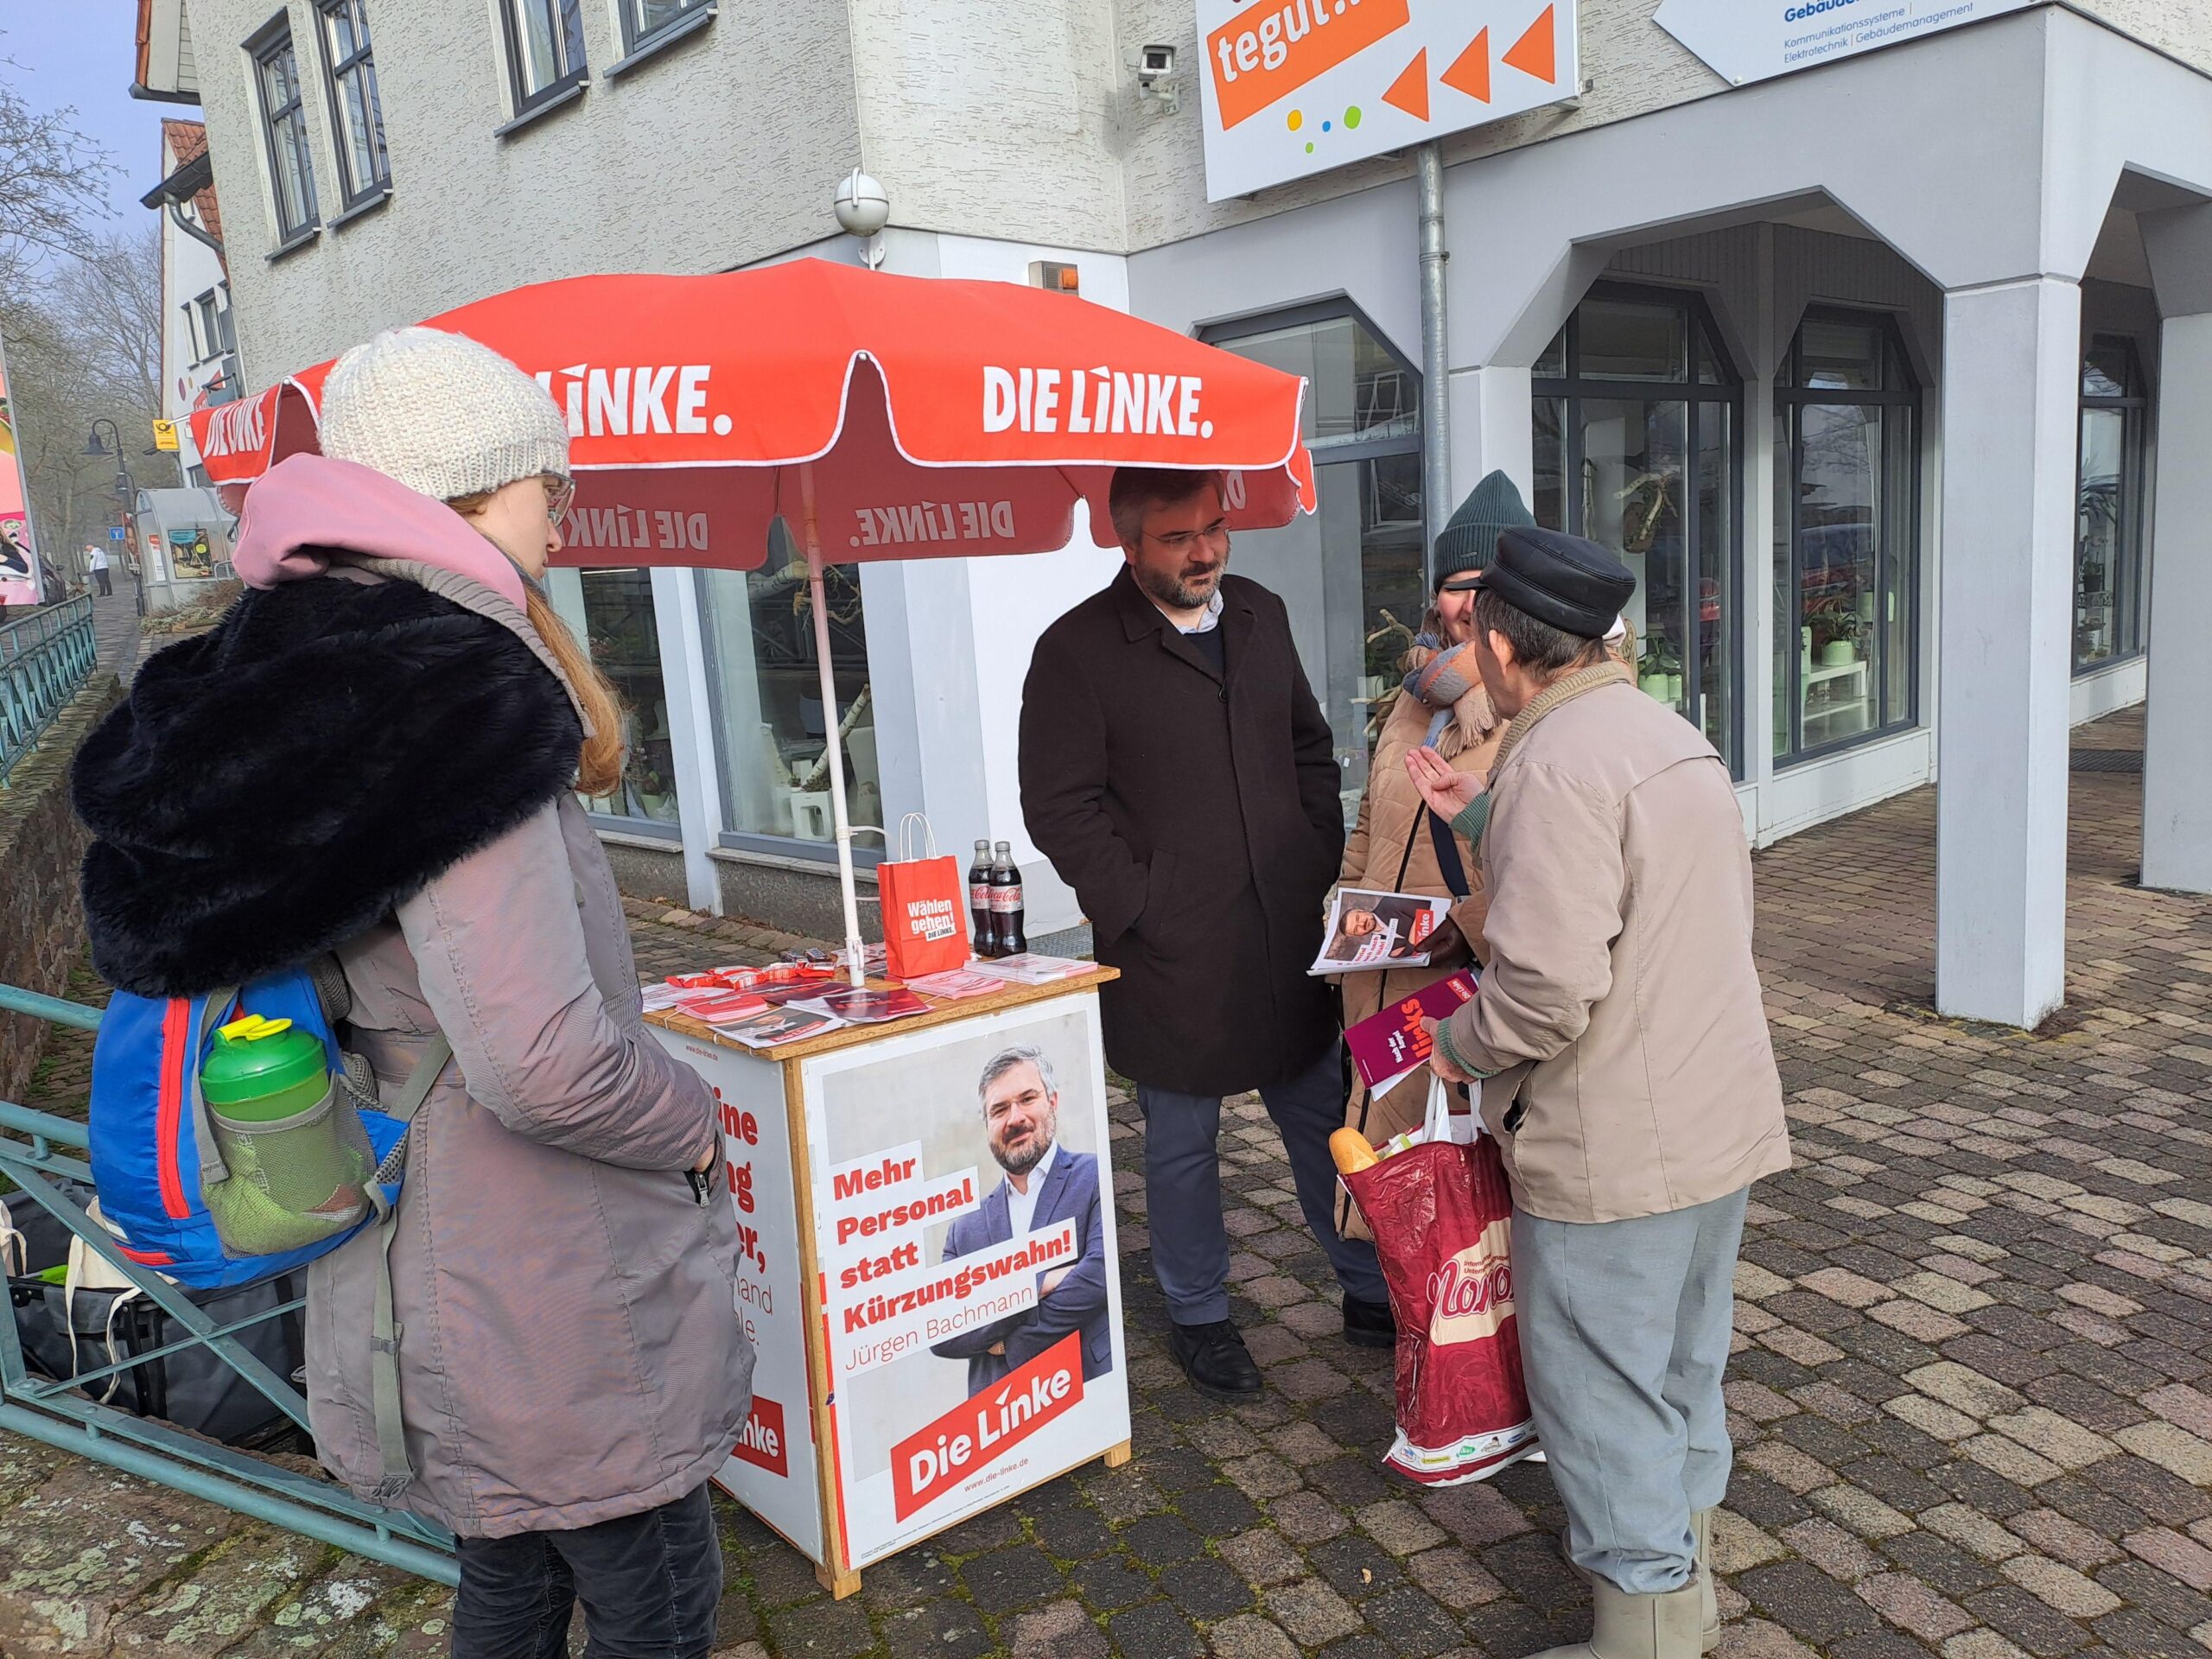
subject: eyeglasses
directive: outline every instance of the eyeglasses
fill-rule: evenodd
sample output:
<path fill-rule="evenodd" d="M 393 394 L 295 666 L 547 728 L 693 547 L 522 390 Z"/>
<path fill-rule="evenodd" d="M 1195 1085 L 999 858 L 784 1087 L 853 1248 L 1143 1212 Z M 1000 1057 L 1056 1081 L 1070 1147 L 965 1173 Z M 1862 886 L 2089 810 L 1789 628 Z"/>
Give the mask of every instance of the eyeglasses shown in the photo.
<path fill-rule="evenodd" d="M 1228 544 L 1230 532 L 1224 517 L 1197 531 L 1179 531 L 1160 535 L 1144 532 L 1145 537 L 1175 553 L 1186 552 L 1200 540 L 1211 543 Z"/>
<path fill-rule="evenodd" d="M 547 492 L 549 521 L 557 524 L 566 517 L 574 501 L 576 488 L 573 480 L 548 475 L 544 478 Z"/>

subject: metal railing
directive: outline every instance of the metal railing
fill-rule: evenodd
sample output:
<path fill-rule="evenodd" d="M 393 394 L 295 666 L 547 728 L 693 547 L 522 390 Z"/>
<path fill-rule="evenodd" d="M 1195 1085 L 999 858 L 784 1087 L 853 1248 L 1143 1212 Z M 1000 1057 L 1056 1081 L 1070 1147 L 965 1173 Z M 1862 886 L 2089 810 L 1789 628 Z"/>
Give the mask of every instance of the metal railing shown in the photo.
<path fill-rule="evenodd" d="M 81 596 L 39 608 L 16 620 L 0 625 L 0 786 L 4 785 L 17 761 L 32 748 L 47 727 L 92 677 L 97 655 L 92 599 Z"/>
<path fill-rule="evenodd" d="M 112 1234 L 76 1202 L 66 1183 L 89 1185 L 88 1132 L 83 1124 L 0 1100 L 0 1173 L 14 1183 L 11 1203 L 27 1196 L 188 1333 L 175 1342 L 63 1382 L 30 1372 L 11 1307 L 0 1313 L 0 1430 L 17 1433 L 237 1512 L 449 1586 L 459 1579 L 450 1535 L 419 1516 L 359 1500 L 344 1488 L 93 1399 L 81 1391 L 84 1386 L 191 1349 L 207 1349 L 305 1433 L 309 1431 L 306 1401 L 289 1378 L 278 1376 L 237 1339 L 249 1327 L 298 1313 L 298 1299 L 232 1323 L 219 1324 L 166 1277 L 122 1255 Z M 0 984 L 0 1009 L 95 1032 L 102 1018 L 97 1009 Z"/>

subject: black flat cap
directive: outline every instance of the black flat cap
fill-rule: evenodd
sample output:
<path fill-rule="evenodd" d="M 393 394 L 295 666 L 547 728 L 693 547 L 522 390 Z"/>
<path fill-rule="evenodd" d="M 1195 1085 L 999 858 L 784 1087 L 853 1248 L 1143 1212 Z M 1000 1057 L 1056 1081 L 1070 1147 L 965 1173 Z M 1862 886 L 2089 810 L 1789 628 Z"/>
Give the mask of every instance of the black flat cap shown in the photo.
<path fill-rule="evenodd" d="M 1512 527 L 1497 534 L 1495 556 L 1483 572 L 1482 585 L 1518 609 L 1569 634 L 1591 639 L 1604 637 L 1636 590 L 1636 577 L 1615 555 L 1595 542 L 1548 529 Z"/>

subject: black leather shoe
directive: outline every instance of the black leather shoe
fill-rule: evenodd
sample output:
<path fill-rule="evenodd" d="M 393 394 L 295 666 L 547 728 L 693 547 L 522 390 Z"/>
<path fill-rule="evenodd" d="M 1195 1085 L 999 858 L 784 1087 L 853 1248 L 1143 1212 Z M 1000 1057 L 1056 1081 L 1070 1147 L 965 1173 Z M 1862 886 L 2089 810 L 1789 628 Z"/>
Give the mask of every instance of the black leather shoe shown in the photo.
<path fill-rule="evenodd" d="M 1394 1347 L 1396 1340 L 1397 1329 L 1390 1306 L 1386 1302 L 1375 1302 L 1344 1295 L 1342 1305 L 1344 1340 L 1356 1346 L 1376 1348 Z"/>
<path fill-rule="evenodd" d="M 1224 1320 L 1202 1324 L 1170 1323 L 1168 1348 L 1195 1389 L 1210 1396 L 1225 1399 L 1247 1398 L 1262 1392 L 1262 1377 L 1233 1323 Z"/>

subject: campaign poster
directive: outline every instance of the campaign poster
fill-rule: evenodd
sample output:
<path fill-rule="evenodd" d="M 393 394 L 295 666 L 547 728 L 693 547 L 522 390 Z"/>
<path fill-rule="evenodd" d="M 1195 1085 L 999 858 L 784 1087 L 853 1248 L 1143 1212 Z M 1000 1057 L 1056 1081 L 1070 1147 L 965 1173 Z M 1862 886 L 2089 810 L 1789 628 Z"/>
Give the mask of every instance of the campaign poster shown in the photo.
<path fill-rule="evenodd" d="M 882 1039 L 804 1061 L 814 1220 L 827 1331 L 836 1487 L 849 1566 L 859 1568 L 1126 1441 L 1130 1432 L 1096 996 L 1088 994 Z"/>
<path fill-rule="evenodd" d="M 41 598 L 36 550 L 29 516 L 26 480 L 21 460 L 12 400 L 9 389 L 3 349 L 0 351 L 0 605 L 37 605 Z"/>
<path fill-rule="evenodd" d="M 806 1338 L 791 1148 L 780 1067 L 670 1030 L 649 1027 L 672 1052 L 699 1072 L 715 1095 L 721 1122 L 726 1191 L 735 1211 L 739 1251 L 736 1300 L 740 1317 L 755 1352 L 752 1407 L 746 1424 L 715 1481 L 812 1560 L 824 1559 L 818 1478 L 806 1363 Z"/>

